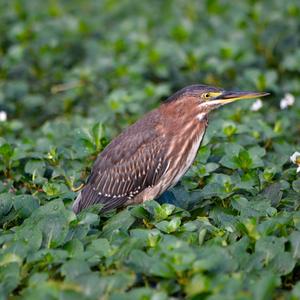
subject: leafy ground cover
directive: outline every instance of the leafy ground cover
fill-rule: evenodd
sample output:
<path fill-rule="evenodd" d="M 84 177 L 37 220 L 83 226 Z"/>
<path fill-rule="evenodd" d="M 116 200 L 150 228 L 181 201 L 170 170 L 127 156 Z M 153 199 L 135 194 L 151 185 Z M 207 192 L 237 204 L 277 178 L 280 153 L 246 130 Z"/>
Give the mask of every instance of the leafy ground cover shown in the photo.
<path fill-rule="evenodd" d="M 164 1 L 57 1 L 11 1 L 0 2 L 0 292 L 0 299 L 215 299 L 300 299 L 300 293 L 300 200 L 300 178 L 290 156 L 300 148 L 300 34 L 300 6 L 299 1 Z M 98 215 L 95 207 L 76 216 L 70 209 L 76 190 L 85 179 L 96 156 L 118 132 L 155 106 L 165 97 L 180 87 L 198 82 L 230 88 L 266 90 L 273 94 L 258 111 L 253 111 L 252 102 L 235 104 L 211 115 L 209 128 L 194 165 L 174 191 L 176 201 L 169 203 L 148 202 L 142 205 Z M 289 106 L 279 101 L 289 97 Z"/>

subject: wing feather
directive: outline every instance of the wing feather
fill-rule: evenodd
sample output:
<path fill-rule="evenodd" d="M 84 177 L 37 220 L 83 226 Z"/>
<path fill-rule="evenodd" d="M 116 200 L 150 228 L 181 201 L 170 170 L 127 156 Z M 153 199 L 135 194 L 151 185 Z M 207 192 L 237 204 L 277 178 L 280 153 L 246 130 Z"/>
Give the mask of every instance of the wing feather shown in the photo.
<path fill-rule="evenodd" d="M 91 173 L 85 186 L 81 192 L 81 196 L 76 205 L 77 212 L 93 204 L 100 203 L 104 205 L 103 210 L 107 210 L 119 207 L 123 205 L 130 199 L 148 187 L 155 185 L 164 172 L 163 168 L 167 165 L 166 150 L 166 143 L 163 137 L 158 134 L 154 129 L 146 134 L 136 134 L 126 138 L 120 136 L 111 143 L 98 157 L 94 165 Z"/>

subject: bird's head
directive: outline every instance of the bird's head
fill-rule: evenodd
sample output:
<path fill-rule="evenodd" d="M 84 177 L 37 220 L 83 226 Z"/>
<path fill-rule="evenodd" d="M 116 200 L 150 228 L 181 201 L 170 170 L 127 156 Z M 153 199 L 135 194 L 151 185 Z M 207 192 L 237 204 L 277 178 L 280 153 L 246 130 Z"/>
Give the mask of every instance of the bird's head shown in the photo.
<path fill-rule="evenodd" d="M 270 94 L 265 92 L 243 91 L 227 91 L 223 89 L 211 86 L 197 84 L 186 87 L 180 90 L 167 99 L 165 103 L 176 103 L 183 107 L 192 111 L 206 115 L 214 109 L 226 104 L 240 100 L 258 98 L 268 95 Z"/>

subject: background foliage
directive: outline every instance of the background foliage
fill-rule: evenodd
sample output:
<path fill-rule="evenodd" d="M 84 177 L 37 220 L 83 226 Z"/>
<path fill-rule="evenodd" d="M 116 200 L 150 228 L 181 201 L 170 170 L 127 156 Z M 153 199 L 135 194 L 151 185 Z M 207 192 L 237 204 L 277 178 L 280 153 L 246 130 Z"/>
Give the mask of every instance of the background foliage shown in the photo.
<path fill-rule="evenodd" d="M 7 113 L 7 121 L 0 122 L 0 299 L 23 299 L 169 299 L 278 299 L 299 299 L 300 219 L 299 207 L 300 180 L 289 158 L 300 146 L 300 34 L 300 4 L 297 0 L 235 1 L 210 0 L 204 1 L 141 1 L 135 0 L 75 1 L 1 0 L 0 5 L 0 111 Z M 205 140 L 193 167 L 174 190 L 176 201 L 171 204 L 151 201 L 140 206 L 99 216 L 93 209 L 76 216 L 69 210 L 77 188 L 84 181 L 96 156 L 114 136 L 177 89 L 189 84 L 199 82 L 228 88 L 266 90 L 272 93 L 258 113 L 249 110 L 251 103 L 235 104 L 213 113 Z M 279 109 L 279 101 L 287 91 L 296 97 L 295 105 L 284 110 Z"/>

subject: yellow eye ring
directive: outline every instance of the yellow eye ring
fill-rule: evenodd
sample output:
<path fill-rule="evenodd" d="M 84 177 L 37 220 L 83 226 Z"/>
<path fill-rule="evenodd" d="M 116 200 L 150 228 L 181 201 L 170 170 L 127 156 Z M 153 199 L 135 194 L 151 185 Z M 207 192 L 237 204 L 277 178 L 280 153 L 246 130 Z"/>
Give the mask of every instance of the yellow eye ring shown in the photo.
<path fill-rule="evenodd" d="M 204 93 L 202 97 L 205 99 L 209 99 L 210 98 L 210 94 L 208 93 Z"/>

